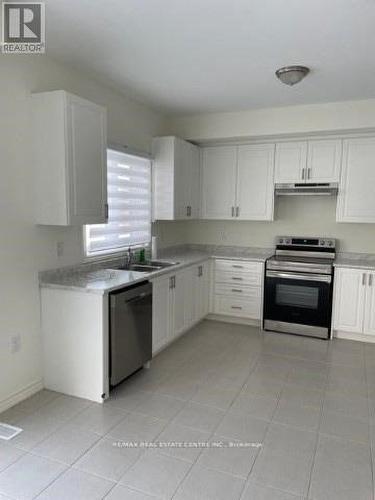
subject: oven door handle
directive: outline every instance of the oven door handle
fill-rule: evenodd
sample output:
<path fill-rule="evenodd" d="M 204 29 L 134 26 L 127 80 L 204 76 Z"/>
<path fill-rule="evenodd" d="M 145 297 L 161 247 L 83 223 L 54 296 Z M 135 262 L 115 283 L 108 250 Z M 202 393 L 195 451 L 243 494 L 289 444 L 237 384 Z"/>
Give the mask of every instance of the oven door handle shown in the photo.
<path fill-rule="evenodd" d="M 321 282 L 331 283 L 332 279 L 331 275 L 311 274 L 297 274 L 284 272 L 272 271 L 266 271 L 266 277 L 291 279 L 308 281 Z"/>

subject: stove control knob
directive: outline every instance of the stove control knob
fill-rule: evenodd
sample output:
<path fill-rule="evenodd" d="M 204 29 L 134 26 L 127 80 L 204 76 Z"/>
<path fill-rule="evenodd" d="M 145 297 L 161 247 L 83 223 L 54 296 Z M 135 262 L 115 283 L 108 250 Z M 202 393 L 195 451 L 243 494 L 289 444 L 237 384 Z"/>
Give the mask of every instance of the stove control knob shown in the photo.
<path fill-rule="evenodd" d="M 283 238 L 280 238 L 279 241 L 280 244 L 283 244 L 284 241 Z"/>
<path fill-rule="evenodd" d="M 324 246 L 326 243 L 323 239 L 321 242 L 321 246 Z"/>

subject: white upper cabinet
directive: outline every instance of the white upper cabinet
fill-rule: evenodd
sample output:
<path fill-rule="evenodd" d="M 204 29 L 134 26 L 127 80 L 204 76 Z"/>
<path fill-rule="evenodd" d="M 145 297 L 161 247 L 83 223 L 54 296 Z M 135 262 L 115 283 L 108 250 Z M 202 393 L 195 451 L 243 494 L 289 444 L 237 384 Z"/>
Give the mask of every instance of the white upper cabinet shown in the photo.
<path fill-rule="evenodd" d="M 207 147 L 202 150 L 201 178 L 202 182 L 201 189 L 201 216 L 205 219 L 232 219 L 235 215 L 236 180 L 237 158 L 237 147 L 227 146 L 221 146 L 217 147 Z"/>
<path fill-rule="evenodd" d="M 275 183 L 326 183 L 339 182 L 341 161 L 341 156 L 342 140 L 321 139 L 323 140 L 317 140 L 286 142 L 276 144 L 275 177 Z"/>
<path fill-rule="evenodd" d="M 315 183 L 326 183 L 339 182 L 341 164 L 342 140 L 313 140 L 308 142 L 307 168 L 305 177 L 306 183 L 312 182 Z"/>
<path fill-rule="evenodd" d="M 375 198 L 374 194 L 375 178 L 375 137 L 359 138 L 347 139 L 343 141 L 343 156 L 341 178 L 337 207 L 337 214 L 336 218 L 338 222 L 375 223 Z"/>
<path fill-rule="evenodd" d="M 275 183 L 297 183 L 305 181 L 305 177 L 307 157 L 307 141 L 298 141 L 293 142 L 276 143 L 275 170 Z"/>
<path fill-rule="evenodd" d="M 213 219 L 273 220 L 273 209 L 274 189 L 273 184 L 274 162 L 274 144 L 264 144 L 262 145 L 207 147 L 202 150 L 202 218 Z"/>
<path fill-rule="evenodd" d="M 33 140 L 36 188 L 36 223 L 52 225 L 77 225 L 105 223 L 107 215 L 106 122 L 106 109 L 79 97 L 69 94 L 64 91 L 54 91 L 32 95 Z"/>
<path fill-rule="evenodd" d="M 154 138 L 152 148 L 153 155 L 154 193 L 154 220 L 182 220 L 186 219 L 197 218 L 199 214 L 199 148 L 188 142 L 173 136 Z"/>
<path fill-rule="evenodd" d="M 237 184 L 236 209 L 236 214 L 237 218 L 245 220 L 273 220 L 274 192 L 273 180 L 274 170 L 274 162 L 275 144 L 264 144 L 262 145 L 256 145 L 238 146 L 238 153 Z"/>

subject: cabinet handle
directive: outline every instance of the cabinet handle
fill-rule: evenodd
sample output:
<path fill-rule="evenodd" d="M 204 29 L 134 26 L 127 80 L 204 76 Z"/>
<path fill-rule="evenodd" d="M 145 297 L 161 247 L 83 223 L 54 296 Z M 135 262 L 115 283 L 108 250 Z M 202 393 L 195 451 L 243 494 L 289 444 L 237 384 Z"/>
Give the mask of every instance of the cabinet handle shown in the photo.
<path fill-rule="evenodd" d="M 231 266 L 234 268 L 244 269 L 242 268 L 245 266 L 239 265 L 235 265 L 235 264 Z"/>
<path fill-rule="evenodd" d="M 107 202 L 105 205 L 105 219 L 108 220 L 109 216 L 109 206 Z"/>
<path fill-rule="evenodd" d="M 244 291 L 240 289 L 233 289 L 230 291 L 238 293 L 242 293 Z"/>
<path fill-rule="evenodd" d="M 362 276 L 362 285 L 365 286 L 366 284 L 366 273 L 363 273 Z"/>
<path fill-rule="evenodd" d="M 233 280 L 241 281 L 244 279 L 241 277 L 232 277 Z"/>
<path fill-rule="evenodd" d="M 170 289 L 173 289 L 173 277 L 170 277 L 170 281 L 169 286 Z"/>
<path fill-rule="evenodd" d="M 240 306 L 231 306 L 232 310 L 233 309 L 241 310 L 243 308 Z"/>
<path fill-rule="evenodd" d="M 190 218 L 192 211 L 192 209 L 190 205 L 188 208 L 188 215 Z"/>
<path fill-rule="evenodd" d="M 302 171 L 302 180 L 305 180 L 305 168 L 303 168 Z"/>
<path fill-rule="evenodd" d="M 310 166 L 307 170 L 307 179 L 310 179 L 311 177 L 311 170 Z"/>
<path fill-rule="evenodd" d="M 238 205 L 236 208 L 236 217 L 239 217 L 240 209 Z"/>
<path fill-rule="evenodd" d="M 201 277 L 203 274 L 203 268 L 204 267 L 200 266 L 198 268 L 198 277 Z"/>
<path fill-rule="evenodd" d="M 233 205 L 231 208 L 231 216 L 234 217 L 235 215 L 235 208 Z"/>
<path fill-rule="evenodd" d="M 369 279 L 368 284 L 371 288 L 373 280 L 373 275 L 371 274 L 369 274 Z"/>

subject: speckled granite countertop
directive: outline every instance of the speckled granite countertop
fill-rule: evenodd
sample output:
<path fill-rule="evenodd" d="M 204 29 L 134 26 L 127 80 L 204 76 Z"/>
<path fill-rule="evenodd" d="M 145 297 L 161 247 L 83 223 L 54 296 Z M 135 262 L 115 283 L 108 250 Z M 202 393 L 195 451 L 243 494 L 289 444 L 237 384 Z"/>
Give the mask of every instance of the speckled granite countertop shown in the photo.
<path fill-rule="evenodd" d="M 200 263 L 210 258 L 245 260 L 263 262 L 274 253 L 272 249 L 219 246 L 190 245 L 163 249 L 159 252 L 158 260 L 178 262 L 178 264 L 149 273 L 143 273 L 116 269 L 121 263 L 121 259 L 115 259 L 86 263 L 79 265 L 52 270 L 42 271 L 39 275 L 40 287 L 45 288 L 55 288 L 85 292 L 103 294 L 146 280 L 152 280 L 164 274 L 168 274 L 188 266 Z"/>
<path fill-rule="evenodd" d="M 336 267 L 356 268 L 361 269 L 375 269 L 375 254 L 348 253 L 342 253 L 337 255 L 334 265 Z"/>

